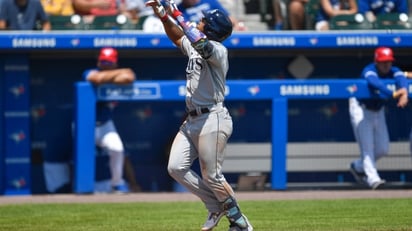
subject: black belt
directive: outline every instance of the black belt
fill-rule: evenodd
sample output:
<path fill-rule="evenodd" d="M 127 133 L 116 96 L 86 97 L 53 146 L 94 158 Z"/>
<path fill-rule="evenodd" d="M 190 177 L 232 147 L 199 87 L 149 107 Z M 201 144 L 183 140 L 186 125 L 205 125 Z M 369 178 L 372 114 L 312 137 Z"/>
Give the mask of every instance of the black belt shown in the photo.
<path fill-rule="evenodd" d="M 202 114 L 208 113 L 210 112 L 209 108 L 201 108 L 200 111 L 196 110 L 189 111 L 188 114 L 191 116 L 198 116 Z"/>
<path fill-rule="evenodd" d="M 370 105 L 363 103 L 360 104 L 362 105 L 368 110 L 376 112 L 380 110 L 383 106 L 383 104 L 375 105 Z"/>

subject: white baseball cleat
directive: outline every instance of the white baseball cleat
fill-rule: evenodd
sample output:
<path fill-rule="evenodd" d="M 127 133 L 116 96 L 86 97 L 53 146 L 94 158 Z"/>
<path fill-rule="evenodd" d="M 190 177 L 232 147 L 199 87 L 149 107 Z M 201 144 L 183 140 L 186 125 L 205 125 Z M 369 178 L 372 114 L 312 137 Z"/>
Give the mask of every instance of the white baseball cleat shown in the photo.
<path fill-rule="evenodd" d="M 371 184 L 371 189 L 374 190 L 378 189 L 379 188 L 385 184 L 387 182 L 384 180 L 379 180 Z"/>
<path fill-rule="evenodd" d="M 350 166 L 350 171 L 357 183 L 362 184 L 366 184 L 366 177 L 365 173 L 357 171 L 355 168 L 354 163 L 351 163 Z"/>
<path fill-rule="evenodd" d="M 224 212 L 209 212 L 208 216 L 206 221 L 201 229 L 203 231 L 210 231 L 215 227 L 219 224 L 218 223 L 220 220 L 225 214 Z"/>
<path fill-rule="evenodd" d="M 253 231 L 253 228 L 251 224 L 246 216 L 242 214 L 243 219 L 242 220 L 247 224 L 243 224 L 241 225 L 246 227 L 241 227 L 238 223 L 232 222 L 231 223 L 228 231 Z"/>

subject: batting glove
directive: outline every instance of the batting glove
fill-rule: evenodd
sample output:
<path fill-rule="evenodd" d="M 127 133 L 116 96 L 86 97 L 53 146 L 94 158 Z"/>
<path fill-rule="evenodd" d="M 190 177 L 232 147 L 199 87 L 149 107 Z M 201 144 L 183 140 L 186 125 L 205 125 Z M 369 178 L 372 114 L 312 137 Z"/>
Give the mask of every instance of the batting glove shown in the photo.
<path fill-rule="evenodd" d="M 168 15 L 165 9 L 161 3 L 157 0 L 150 0 L 146 2 L 145 5 L 148 6 L 152 7 L 155 14 L 163 21 L 169 20 L 168 19 Z"/>

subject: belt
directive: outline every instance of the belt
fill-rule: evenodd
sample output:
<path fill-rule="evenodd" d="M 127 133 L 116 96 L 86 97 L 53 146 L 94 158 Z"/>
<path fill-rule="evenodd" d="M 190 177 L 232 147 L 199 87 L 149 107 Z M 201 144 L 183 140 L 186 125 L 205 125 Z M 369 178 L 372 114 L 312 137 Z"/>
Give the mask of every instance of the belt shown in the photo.
<path fill-rule="evenodd" d="M 382 105 L 368 105 L 364 103 L 359 104 L 363 106 L 368 110 L 376 112 L 380 110 L 382 110 L 380 109 L 384 106 Z"/>
<path fill-rule="evenodd" d="M 208 113 L 210 112 L 209 108 L 200 108 L 199 112 L 198 110 L 193 110 L 188 112 L 189 115 L 192 116 L 198 116 L 202 114 Z"/>

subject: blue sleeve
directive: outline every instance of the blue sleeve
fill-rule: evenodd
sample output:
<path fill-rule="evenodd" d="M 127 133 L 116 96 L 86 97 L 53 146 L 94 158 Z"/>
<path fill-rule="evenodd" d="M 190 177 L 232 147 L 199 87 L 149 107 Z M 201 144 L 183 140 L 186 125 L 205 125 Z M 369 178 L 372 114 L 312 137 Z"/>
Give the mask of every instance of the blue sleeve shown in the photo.
<path fill-rule="evenodd" d="M 225 14 L 230 15 L 230 14 L 217 0 L 212 0 L 210 1 L 211 9 L 218 9 L 225 13 Z"/>
<path fill-rule="evenodd" d="M 369 2 L 368 0 L 359 0 L 358 3 L 358 12 L 362 14 L 367 13 L 365 12 L 370 11 Z"/>
<path fill-rule="evenodd" d="M 90 72 L 96 69 L 87 69 L 89 70 L 85 70 L 82 75 L 82 81 L 87 81 L 87 78 Z"/>
<path fill-rule="evenodd" d="M 406 77 L 402 71 L 398 68 L 397 67 L 393 67 L 394 75 L 395 80 L 398 88 L 408 88 L 408 82 Z"/>
<path fill-rule="evenodd" d="M 397 0 L 396 5 L 396 11 L 399 13 L 404 13 L 408 14 L 408 5 L 406 0 Z"/>
<path fill-rule="evenodd" d="M 378 90 L 383 94 L 388 96 L 392 97 L 393 93 L 392 91 L 387 88 L 385 84 L 381 81 L 377 74 L 373 70 L 367 69 L 363 72 L 362 76 L 367 80 L 367 81 L 369 85 Z"/>

